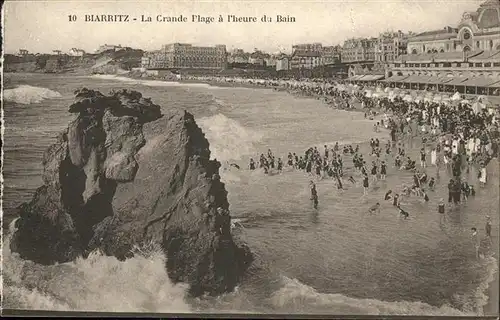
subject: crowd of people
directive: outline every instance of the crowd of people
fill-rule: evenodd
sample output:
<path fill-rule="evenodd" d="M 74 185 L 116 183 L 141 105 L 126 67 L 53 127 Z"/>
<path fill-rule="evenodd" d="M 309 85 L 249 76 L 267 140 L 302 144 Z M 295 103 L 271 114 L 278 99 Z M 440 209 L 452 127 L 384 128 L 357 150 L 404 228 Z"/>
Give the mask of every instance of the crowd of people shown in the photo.
<path fill-rule="evenodd" d="M 260 168 L 266 173 L 273 171 L 281 173 L 285 165 L 293 170 L 303 170 L 308 174 L 319 179 L 330 178 L 335 179 L 338 190 L 345 190 L 347 184 L 358 185 L 358 179 L 363 188 L 363 194 L 367 196 L 371 185 L 386 179 L 389 167 L 410 172 L 413 176 L 413 185 L 394 186 L 385 193 L 384 201 L 390 201 L 404 220 L 411 216 L 403 207 L 402 200 L 417 196 L 424 202 L 429 202 L 429 191 L 435 190 L 440 180 L 440 173 L 444 170 L 450 178 L 447 184 L 449 206 L 458 206 L 476 194 L 476 189 L 468 180 L 471 170 L 477 175 L 480 187 L 484 187 L 488 180 L 487 166 L 491 159 L 498 157 L 500 139 L 498 117 L 498 110 L 484 109 L 476 110 L 466 101 L 455 103 L 443 103 L 428 101 L 405 101 L 401 96 L 389 97 L 367 97 L 359 90 L 350 92 L 343 90 L 331 83 L 305 82 L 275 82 L 267 80 L 261 83 L 266 86 L 283 86 L 288 90 L 294 92 L 300 91 L 307 95 L 328 96 L 332 98 L 329 102 L 340 108 L 355 109 L 357 104 L 365 113 L 366 118 L 374 119 L 379 115 L 384 114 L 374 125 L 375 132 L 385 127 L 389 134 L 389 139 L 384 145 L 377 139 L 370 140 L 370 153 L 364 157 L 358 145 L 344 145 L 324 146 L 323 153 L 316 147 L 308 148 L 303 155 L 288 153 L 285 163 L 269 149 L 266 155 L 261 154 L 257 165 L 251 158 L 249 168 L 253 170 Z M 314 208 L 318 209 L 319 201 L 317 188 L 313 178 L 310 182 L 311 200 Z M 440 224 L 446 220 L 444 199 L 440 199 L 437 210 L 440 216 Z M 419 141 L 419 163 L 409 155 L 415 141 Z M 352 162 L 352 172 L 347 175 L 344 164 L 346 155 Z M 380 210 L 379 201 L 367 211 L 374 214 Z M 488 216 L 486 226 L 486 235 L 491 235 L 491 221 Z M 434 167 L 435 177 L 428 177 L 428 166 Z"/>

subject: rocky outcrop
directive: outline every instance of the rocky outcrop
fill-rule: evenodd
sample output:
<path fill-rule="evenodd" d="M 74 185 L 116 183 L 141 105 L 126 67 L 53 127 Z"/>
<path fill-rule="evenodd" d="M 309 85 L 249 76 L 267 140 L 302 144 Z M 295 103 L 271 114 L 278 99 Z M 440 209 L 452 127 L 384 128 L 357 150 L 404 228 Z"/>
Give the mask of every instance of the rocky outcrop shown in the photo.
<path fill-rule="evenodd" d="M 10 247 L 23 258 L 44 264 L 70 261 L 96 249 L 123 260 L 133 255 L 133 248 L 153 244 L 161 246 L 167 257 L 166 269 L 172 281 L 189 283 L 192 295 L 218 294 L 232 290 L 252 260 L 251 251 L 243 244 L 237 245 L 231 234 L 229 208 L 225 188 L 218 175 L 220 164 L 210 159 L 209 144 L 191 114 L 184 112 L 161 116 L 160 108 L 137 92 L 119 91 L 106 96 L 96 91 L 84 89 L 76 93 L 76 101 L 68 111 L 79 114 L 59 136 L 56 143 L 45 152 L 43 162 L 43 186 L 37 189 L 31 202 L 19 206 L 20 216 Z"/>

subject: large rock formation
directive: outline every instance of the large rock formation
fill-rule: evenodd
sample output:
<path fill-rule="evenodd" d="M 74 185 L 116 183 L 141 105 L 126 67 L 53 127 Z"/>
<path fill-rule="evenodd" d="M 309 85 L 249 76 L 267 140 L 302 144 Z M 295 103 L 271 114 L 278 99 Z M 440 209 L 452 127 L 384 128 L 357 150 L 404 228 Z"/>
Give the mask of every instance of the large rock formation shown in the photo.
<path fill-rule="evenodd" d="M 37 189 L 31 202 L 19 206 L 20 216 L 10 247 L 23 258 L 44 264 L 70 261 L 97 249 L 121 259 L 131 258 L 133 247 L 154 244 L 162 246 L 167 258 L 167 271 L 172 281 L 189 283 L 192 295 L 218 294 L 232 290 L 252 260 L 250 252 L 244 244 L 238 246 L 231 235 L 229 209 L 225 188 L 218 175 L 220 164 L 210 159 L 209 144 L 191 114 L 185 112 L 162 116 L 160 108 L 137 92 L 118 91 L 106 96 L 92 90 L 83 89 L 76 93 L 76 101 L 68 110 L 78 115 L 60 135 L 56 143 L 45 152 L 43 162 L 43 186 Z"/>

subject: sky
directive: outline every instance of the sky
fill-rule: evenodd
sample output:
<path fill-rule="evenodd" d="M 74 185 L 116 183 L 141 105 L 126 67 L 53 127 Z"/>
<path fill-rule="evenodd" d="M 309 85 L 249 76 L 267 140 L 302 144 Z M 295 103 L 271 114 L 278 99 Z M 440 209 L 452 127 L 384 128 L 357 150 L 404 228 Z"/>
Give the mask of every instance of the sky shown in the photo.
<path fill-rule="evenodd" d="M 155 50 L 166 44 L 175 42 L 190 43 L 194 45 L 205 45 L 226 44 L 228 51 L 238 47 L 252 52 L 255 48 L 268 52 L 291 51 L 292 44 L 318 42 L 328 45 L 342 44 L 346 38 L 378 36 L 382 31 L 393 30 L 420 32 L 458 25 L 464 11 L 476 11 L 482 0 L 332 0 L 315 1 L 307 0 L 289 0 L 181 1 L 177 0 L 161 1 L 65 1 L 54 0 L 50 1 L 8 1 L 4 3 L 4 46 L 6 53 L 16 53 L 20 48 L 35 53 L 48 53 L 54 50 L 67 51 L 74 47 L 93 53 L 101 44 L 117 44 L 145 50 Z M 116 14 L 129 15 L 130 22 L 85 22 L 85 15 Z M 182 15 L 188 17 L 188 22 L 178 23 L 156 22 L 157 15 L 168 16 Z M 203 23 L 191 22 L 192 15 L 223 17 L 224 22 Z M 251 16 L 257 17 L 258 22 L 248 23 L 227 22 L 227 14 L 240 17 Z M 296 17 L 294 23 L 276 23 L 276 15 Z M 140 22 L 142 15 L 151 17 L 153 22 Z M 263 15 L 273 18 L 273 22 L 260 22 Z M 69 21 L 69 15 L 76 16 L 76 21 Z"/>

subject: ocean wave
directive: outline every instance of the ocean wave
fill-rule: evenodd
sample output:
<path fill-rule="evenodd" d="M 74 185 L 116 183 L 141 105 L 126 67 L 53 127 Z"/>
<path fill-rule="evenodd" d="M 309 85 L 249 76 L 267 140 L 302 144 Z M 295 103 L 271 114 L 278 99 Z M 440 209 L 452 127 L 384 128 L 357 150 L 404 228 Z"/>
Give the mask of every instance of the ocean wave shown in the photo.
<path fill-rule="evenodd" d="M 5 100 L 21 104 L 30 104 L 39 103 L 46 99 L 52 99 L 61 97 L 61 93 L 46 88 L 27 85 L 21 85 L 13 89 L 8 89 L 4 90 L 3 96 Z"/>
<path fill-rule="evenodd" d="M 243 156 L 255 153 L 256 148 L 253 146 L 264 137 L 259 133 L 244 127 L 237 121 L 229 118 L 220 113 L 213 116 L 202 118 L 196 121 L 202 129 L 210 143 L 210 148 L 213 158 L 226 161 L 231 160 L 239 160 Z"/>
<path fill-rule="evenodd" d="M 441 315 L 452 316 L 475 316 L 476 314 L 455 309 L 447 305 L 436 307 L 419 301 L 413 302 L 403 301 L 389 302 L 372 299 L 363 299 L 353 298 L 340 294 L 329 294 L 317 292 L 315 289 L 302 283 L 296 279 L 292 279 L 282 276 L 283 287 L 274 293 L 271 298 L 273 305 L 277 308 L 285 310 L 291 313 L 342 314 L 385 315 L 414 315 L 437 316 Z"/>
<path fill-rule="evenodd" d="M 122 262 L 113 257 L 107 256 L 95 251 L 86 259 L 80 258 L 76 261 L 48 266 L 43 266 L 20 258 L 18 254 L 10 252 L 9 245 L 9 238 L 5 240 L 3 252 L 4 272 L 4 308 L 21 309 L 77 311 L 130 312 L 162 312 L 185 313 L 192 312 L 185 300 L 188 285 L 182 284 L 173 285 L 168 277 L 165 267 L 165 257 L 161 250 L 153 246 L 137 249 L 134 257 Z M 10 235 L 14 232 L 15 219 L 10 225 Z"/>
<path fill-rule="evenodd" d="M 134 79 L 122 76 L 110 75 L 93 75 L 92 77 L 101 79 L 106 80 L 112 80 L 141 85 L 153 87 L 174 87 L 183 86 L 196 87 L 213 88 L 209 84 L 203 83 L 183 83 L 175 81 L 151 80 Z"/>

